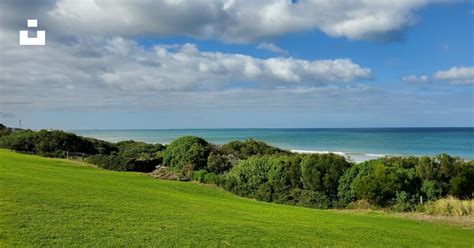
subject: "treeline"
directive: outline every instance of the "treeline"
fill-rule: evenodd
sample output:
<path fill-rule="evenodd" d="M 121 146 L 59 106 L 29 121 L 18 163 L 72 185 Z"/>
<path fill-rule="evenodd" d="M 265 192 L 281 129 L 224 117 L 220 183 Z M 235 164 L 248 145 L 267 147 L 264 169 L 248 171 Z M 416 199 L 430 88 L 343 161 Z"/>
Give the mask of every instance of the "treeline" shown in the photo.
<path fill-rule="evenodd" d="M 5 148 L 21 152 L 33 153 L 42 156 L 62 158 L 80 158 L 101 168 L 119 171 L 131 171 L 150 172 L 154 170 L 157 165 L 161 164 L 162 158 L 161 152 L 166 148 L 160 144 L 155 145 L 132 141 L 125 141 L 113 143 L 91 138 L 82 137 L 71 133 L 56 130 L 52 131 L 44 130 L 36 131 L 28 130 L 24 130 L 12 132 L 5 128 L 0 128 L 0 148 Z"/>
<path fill-rule="evenodd" d="M 362 204 L 402 211 L 414 210 L 426 203 L 449 195 L 465 199 L 472 199 L 474 195 L 474 162 L 464 160 L 444 154 L 434 157 L 400 157 L 382 158 L 355 164 L 336 154 L 295 154 L 252 139 L 244 141 L 233 141 L 223 145 L 213 145 L 199 137 L 187 136 L 178 138 L 166 147 L 160 144 L 147 144 L 142 142 L 128 141 L 113 143 L 79 136 L 61 131 L 36 131 L 26 130 L 9 133 L 0 127 L 0 147 L 20 151 L 33 152 L 42 156 L 65 157 L 72 152 L 85 154 L 85 160 L 101 168 L 120 171 L 129 171 L 152 172 L 153 176 L 160 178 L 186 181 L 191 180 L 217 185 L 240 196 L 249 197 L 263 201 L 318 208 L 341 208 L 352 207 Z"/>

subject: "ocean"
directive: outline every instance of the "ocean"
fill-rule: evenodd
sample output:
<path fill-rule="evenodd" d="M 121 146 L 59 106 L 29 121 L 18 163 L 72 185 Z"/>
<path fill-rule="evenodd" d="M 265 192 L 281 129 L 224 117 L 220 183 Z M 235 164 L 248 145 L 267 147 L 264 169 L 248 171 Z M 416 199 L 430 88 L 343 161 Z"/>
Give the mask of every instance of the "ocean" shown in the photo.
<path fill-rule="evenodd" d="M 399 155 L 432 156 L 443 153 L 470 160 L 474 158 L 474 128 L 320 128 L 285 129 L 188 129 L 124 130 L 69 130 L 79 135 L 115 142 L 125 140 L 133 140 L 146 142 L 168 144 L 179 136 L 192 135 L 201 137 L 212 143 L 223 144 L 233 140 L 243 140 L 251 138 L 263 141 L 278 147 L 296 152 L 307 153 L 322 153 L 333 152 L 347 157 L 357 162 L 373 159 L 386 155 L 393 156 Z"/>

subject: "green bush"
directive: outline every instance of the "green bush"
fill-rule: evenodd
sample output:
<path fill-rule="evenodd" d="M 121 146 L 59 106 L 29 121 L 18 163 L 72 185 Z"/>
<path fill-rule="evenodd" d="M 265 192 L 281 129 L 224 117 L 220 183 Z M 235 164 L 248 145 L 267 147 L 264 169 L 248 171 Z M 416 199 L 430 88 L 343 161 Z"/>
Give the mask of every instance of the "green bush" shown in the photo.
<path fill-rule="evenodd" d="M 208 158 L 207 163 L 207 169 L 211 172 L 218 174 L 228 171 L 233 165 L 233 161 L 235 161 L 234 155 L 233 154 L 225 155 L 217 154 L 213 152 L 211 152 Z"/>
<path fill-rule="evenodd" d="M 416 208 L 419 200 L 419 196 L 417 195 L 412 195 L 404 191 L 400 191 L 402 192 L 396 192 L 396 199 L 395 204 L 392 209 L 396 211 L 402 212 L 405 211 L 414 211 Z"/>
<path fill-rule="evenodd" d="M 259 155 L 289 155 L 289 152 L 269 145 L 263 142 L 252 139 L 249 139 L 245 141 L 232 141 L 222 146 L 222 151 L 226 154 L 232 154 L 241 159 L 246 159 L 252 156 Z"/>
<path fill-rule="evenodd" d="M 121 157 L 117 155 L 109 155 L 97 154 L 99 155 L 94 155 L 90 156 L 85 159 L 86 162 L 93 164 L 101 168 L 110 170 L 121 171 L 130 171 L 132 166 L 131 165 L 129 160 L 128 159 L 126 160 Z"/>
<path fill-rule="evenodd" d="M 269 202 L 272 200 L 272 188 L 269 183 L 262 183 L 264 184 L 259 185 L 255 193 L 255 197 L 257 200 Z"/>
<path fill-rule="evenodd" d="M 165 146 L 158 144 L 149 144 L 142 142 L 138 142 L 130 140 L 131 141 L 122 141 L 117 143 L 116 146 L 118 147 L 120 155 L 126 158 L 140 159 L 143 160 L 156 159 L 157 157 L 161 157 L 161 151 L 165 150 Z"/>
<path fill-rule="evenodd" d="M 331 207 L 332 206 L 331 201 L 329 197 L 323 193 L 310 190 L 298 189 L 294 189 L 289 193 L 292 195 L 292 199 L 294 199 L 294 205 L 312 208 L 327 209 Z"/>
<path fill-rule="evenodd" d="M 420 191 L 424 194 L 426 200 L 436 200 L 442 197 L 443 190 L 438 182 L 434 180 L 424 180 L 423 179 L 422 184 Z"/>
<path fill-rule="evenodd" d="M 345 159 L 344 157 L 333 154 L 313 154 L 305 156 L 302 161 L 301 170 L 301 179 L 305 189 L 320 192 L 332 197 L 336 197 L 339 184 L 339 179 L 350 165 Z"/>
<path fill-rule="evenodd" d="M 61 157 L 65 157 L 68 152 L 74 153 L 95 154 L 99 153 L 94 144 L 91 140 L 76 135 L 74 134 L 61 131 L 53 131 L 41 130 L 37 132 L 29 130 L 15 132 L 7 136 L 0 137 L 0 147 L 20 151 L 27 151 L 36 153 L 44 156 Z"/>
<path fill-rule="evenodd" d="M 158 159 L 142 160 L 130 158 L 126 158 L 122 156 L 118 155 L 108 155 L 98 154 L 87 157 L 85 161 L 89 163 L 93 164 L 101 168 L 118 171 L 127 171 L 150 172 L 155 170 L 156 166 L 160 164 L 161 160 Z"/>
<path fill-rule="evenodd" d="M 26 151 L 35 152 L 36 148 L 36 145 L 39 141 L 39 137 L 37 133 L 33 131 L 29 130 L 23 130 L 25 131 L 21 131 L 15 132 L 9 135 L 1 137 L 0 140 L 0 147 L 17 151 L 21 151 L 25 152 Z"/>
<path fill-rule="evenodd" d="M 12 133 L 10 129 L 4 125 L 0 123 L 0 138 L 4 136 L 10 135 Z"/>
<path fill-rule="evenodd" d="M 218 175 L 214 173 L 210 172 L 205 174 L 203 179 L 203 183 L 210 184 L 218 185 L 219 186 L 223 185 L 224 181 L 222 180 L 224 180 L 222 175 Z"/>
<path fill-rule="evenodd" d="M 346 206 L 352 202 L 357 201 L 356 193 L 353 184 L 354 180 L 367 175 L 371 173 L 373 169 L 373 163 L 379 163 L 379 161 L 373 160 L 371 161 L 366 161 L 362 163 L 355 165 L 351 166 L 350 168 L 346 170 L 339 180 L 338 193 L 339 202 L 340 206 Z"/>
<path fill-rule="evenodd" d="M 195 181 L 202 183 L 204 183 L 204 177 L 208 172 L 206 170 L 202 169 L 202 170 L 193 171 L 192 176 L 192 180 Z"/>
<path fill-rule="evenodd" d="M 185 136 L 177 139 L 170 144 L 166 149 L 163 154 L 163 164 L 166 166 L 178 169 L 182 169 L 186 166 L 192 166 L 195 170 L 197 169 L 206 168 L 207 163 L 207 159 L 210 153 L 210 149 L 207 142 L 203 139 L 198 137 L 189 136 Z"/>

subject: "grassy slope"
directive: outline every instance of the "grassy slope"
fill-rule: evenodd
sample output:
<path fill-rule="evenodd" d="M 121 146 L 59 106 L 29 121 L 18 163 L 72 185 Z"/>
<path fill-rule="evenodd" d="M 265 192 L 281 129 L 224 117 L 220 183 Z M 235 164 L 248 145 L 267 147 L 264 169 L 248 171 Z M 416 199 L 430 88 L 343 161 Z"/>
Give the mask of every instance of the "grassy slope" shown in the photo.
<path fill-rule="evenodd" d="M 85 244 L 95 246 L 183 245 L 212 246 L 240 245 L 263 246 L 361 246 L 445 246 L 468 247 L 474 245 L 474 230 L 397 218 L 378 213 L 348 213 L 308 209 L 260 202 L 235 196 L 219 189 L 192 183 L 156 180 L 138 173 L 120 173 L 93 168 L 69 161 L 25 155 L 0 150 L 0 246 L 48 246 L 55 245 L 80 246 Z"/>

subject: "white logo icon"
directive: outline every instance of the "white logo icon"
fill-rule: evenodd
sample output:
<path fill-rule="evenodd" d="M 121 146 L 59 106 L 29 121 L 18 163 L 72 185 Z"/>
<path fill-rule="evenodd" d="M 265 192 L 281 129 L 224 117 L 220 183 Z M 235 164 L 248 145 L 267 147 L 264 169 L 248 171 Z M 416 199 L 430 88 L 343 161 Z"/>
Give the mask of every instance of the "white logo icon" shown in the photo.
<path fill-rule="evenodd" d="M 38 30 L 36 33 L 36 37 L 28 37 L 28 30 L 20 30 L 19 33 L 19 44 L 22 45 L 45 45 L 45 41 L 46 35 L 45 30 Z M 27 22 L 27 27 L 30 28 L 37 28 L 38 26 L 38 20 L 36 19 L 28 19 Z"/>

